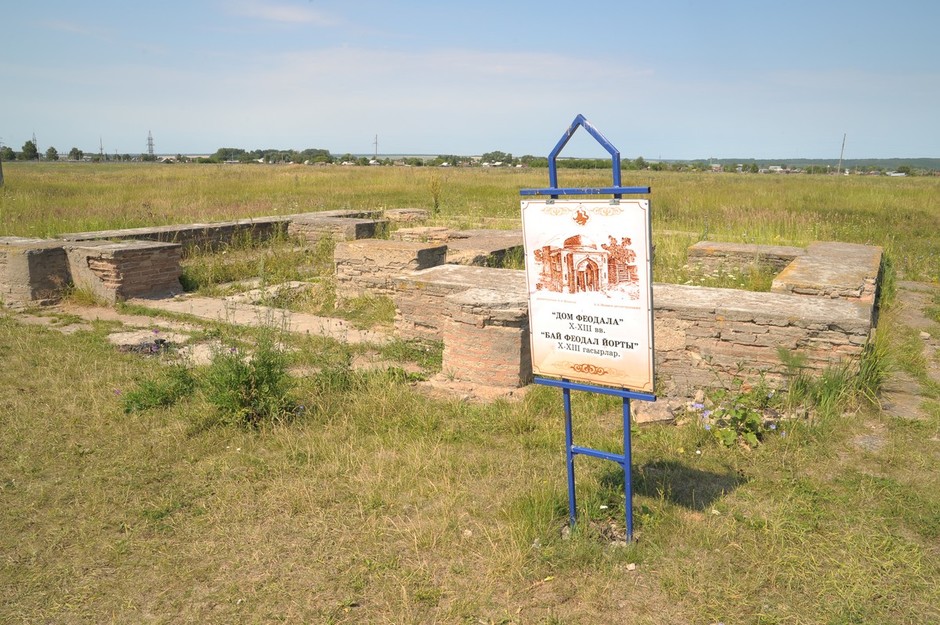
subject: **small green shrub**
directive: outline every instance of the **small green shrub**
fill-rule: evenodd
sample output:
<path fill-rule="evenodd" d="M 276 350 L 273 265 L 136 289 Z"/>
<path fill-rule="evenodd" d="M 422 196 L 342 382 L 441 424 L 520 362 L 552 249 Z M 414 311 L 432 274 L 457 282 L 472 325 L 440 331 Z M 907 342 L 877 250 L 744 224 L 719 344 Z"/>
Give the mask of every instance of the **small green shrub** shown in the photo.
<path fill-rule="evenodd" d="M 288 421 L 301 411 L 292 395 L 293 383 L 287 369 L 287 361 L 276 331 L 267 328 L 259 333 L 256 345 L 250 355 L 235 347 L 216 353 L 203 378 L 203 388 L 207 401 L 218 409 L 221 422 L 256 428 Z"/>
<path fill-rule="evenodd" d="M 776 423 L 768 419 L 767 415 L 776 399 L 776 394 L 763 382 L 746 389 L 740 379 L 734 379 L 731 389 L 720 389 L 714 393 L 711 400 L 714 407 L 710 410 L 705 408 L 703 404 L 695 404 L 694 408 L 701 411 L 700 416 L 703 427 L 710 432 L 719 442 L 728 447 L 738 444 L 751 448 L 757 447 L 767 433 L 776 429 Z"/>
<path fill-rule="evenodd" d="M 171 406 L 181 399 L 193 393 L 196 388 L 196 380 L 189 368 L 182 365 L 171 365 L 162 370 L 161 375 L 155 379 L 143 381 L 135 388 L 122 395 L 122 402 L 125 413 L 141 411 L 153 408 Z"/>

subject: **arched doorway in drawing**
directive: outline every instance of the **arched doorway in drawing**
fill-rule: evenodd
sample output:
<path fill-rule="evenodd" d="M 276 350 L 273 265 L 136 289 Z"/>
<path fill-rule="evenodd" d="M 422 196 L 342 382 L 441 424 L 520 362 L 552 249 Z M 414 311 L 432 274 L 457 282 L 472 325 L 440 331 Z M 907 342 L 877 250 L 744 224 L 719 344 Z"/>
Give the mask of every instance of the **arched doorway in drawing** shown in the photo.
<path fill-rule="evenodd" d="M 600 290 L 600 271 L 597 263 L 590 259 L 583 259 L 578 265 L 576 270 L 577 282 L 577 292 L 583 292 L 588 291 L 592 292 Z"/>

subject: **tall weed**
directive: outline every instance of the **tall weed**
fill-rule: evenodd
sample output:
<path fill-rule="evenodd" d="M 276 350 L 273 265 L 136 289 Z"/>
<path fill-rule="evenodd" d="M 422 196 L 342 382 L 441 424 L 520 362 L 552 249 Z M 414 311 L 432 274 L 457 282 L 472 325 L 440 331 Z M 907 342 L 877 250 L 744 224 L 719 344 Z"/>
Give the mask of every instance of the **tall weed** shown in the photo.
<path fill-rule="evenodd" d="M 216 408 L 221 422 L 255 428 L 289 421 L 302 410 L 292 395 L 293 383 L 287 368 L 287 361 L 280 335 L 272 328 L 263 328 L 257 335 L 257 340 L 250 354 L 236 347 L 218 351 L 203 376 L 203 388 L 207 401 Z"/>

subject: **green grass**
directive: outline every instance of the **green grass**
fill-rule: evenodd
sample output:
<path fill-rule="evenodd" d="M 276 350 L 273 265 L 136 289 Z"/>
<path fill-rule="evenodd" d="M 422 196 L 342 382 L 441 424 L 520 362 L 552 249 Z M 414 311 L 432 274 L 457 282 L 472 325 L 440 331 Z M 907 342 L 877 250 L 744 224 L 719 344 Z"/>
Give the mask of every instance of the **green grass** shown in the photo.
<path fill-rule="evenodd" d="M 333 245 L 328 239 L 310 247 L 283 235 L 261 243 L 247 238 L 235 241 L 218 249 L 190 249 L 183 260 L 181 281 L 185 290 L 210 295 L 230 294 L 234 290 L 229 283 L 257 279 L 261 287 L 287 282 L 321 278 L 326 275 L 332 275 L 332 263 Z"/>
<path fill-rule="evenodd" d="M 319 167 L 292 166 L 41 163 L 6 163 L 6 184 L 0 191 L 0 234 L 45 237 L 64 232 L 229 219 L 346 208 L 360 209 L 411 206 L 437 211 L 430 223 L 455 227 L 519 227 L 519 189 L 545 187 L 548 172 L 537 169 L 456 169 L 443 172 L 433 168 Z M 710 240 L 803 245 L 820 239 L 880 245 L 899 260 L 897 269 L 903 279 L 940 281 L 940 256 L 935 253 L 935 232 L 940 231 L 940 218 L 935 199 L 940 193 L 940 177 L 771 176 L 661 172 L 627 172 L 624 184 L 651 185 L 654 242 L 660 243 L 662 231 L 685 231 Z M 609 172 L 598 170 L 564 170 L 562 186 L 603 186 L 609 183 Z"/>
<path fill-rule="evenodd" d="M 291 386 L 290 399 L 306 409 L 263 429 L 230 427 L 211 416 L 218 408 L 158 360 L 120 352 L 106 342 L 107 324 L 69 335 L 0 316 L 0 568 L 0 622 L 479 623 L 927 623 L 940 621 L 940 475 L 937 471 L 940 405 L 918 334 L 902 326 L 888 305 L 859 392 L 876 385 L 886 361 L 927 384 L 926 418 L 914 421 L 884 415 L 864 401 L 840 402 L 847 383 L 834 378 L 806 391 L 834 409 L 782 424 L 752 449 L 723 445 L 696 423 L 633 430 L 636 545 L 611 542 L 623 533 L 623 476 L 616 464 L 578 457 L 579 525 L 566 537 L 567 508 L 560 393 L 545 387 L 530 388 L 522 399 L 483 405 L 425 397 L 398 368 L 356 372 L 350 365 L 355 355 L 372 350 L 389 361 L 440 371 L 441 345 L 399 341 L 383 346 L 347 346 L 319 337 L 291 337 L 282 364 L 306 369 Z M 518 188 L 544 186 L 544 172 L 378 170 L 345 168 L 30 165 L 13 163 L 0 196 L 2 234 L 34 234 L 337 208 L 413 205 L 431 208 L 435 190 L 441 224 L 517 226 Z M 654 228 L 691 233 L 656 235 L 658 271 L 682 268 L 687 245 L 701 238 L 795 244 L 821 238 L 884 244 L 902 277 L 936 279 L 936 180 L 648 174 L 627 184 L 653 184 Z M 187 258 L 197 288 L 211 294 L 221 283 L 258 275 L 263 258 L 265 281 L 328 275 L 322 255 L 291 257 L 287 243 L 230 249 L 219 262 L 237 267 L 213 270 L 214 256 Z M 577 444 L 614 451 L 621 449 L 619 404 L 613 397 L 573 393 Z M 251 351 L 259 331 L 206 324 L 203 335 Z M 369 323 L 388 323 L 387 306 L 375 301 L 354 303 L 347 313 Z M 562 173 L 566 187 L 606 182 L 601 173 Z M 144 389 L 141 402 L 126 410 L 135 389 Z M 306 303 L 321 307 L 328 291 Z"/>
<path fill-rule="evenodd" d="M 835 414 L 812 426 L 796 421 L 755 449 L 725 448 L 695 424 L 672 428 L 642 428 L 634 432 L 637 545 L 613 547 L 608 540 L 623 528 L 622 474 L 607 462 L 578 458 L 579 527 L 568 539 L 561 534 L 567 518 L 559 394 L 550 388 L 533 388 L 521 402 L 480 405 L 427 399 L 392 372 L 356 373 L 343 368 L 343 347 L 313 342 L 302 351 L 341 367 L 299 379 L 295 393 L 308 409 L 290 425 L 251 430 L 206 425 L 200 420 L 211 408 L 197 392 L 171 405 L 124 412 L 123 396 L 150 374 L 155 361 L 119 352 L 106 344 L 103 327 L 69 336 L 0 320 L 0 521 L 7 530 L 0 538 L 1 621 L 182 622 L 604 622 L 612 614 L 630 622 L 905 623 L 937 620 L 940 487 L 934 465 L 940 410 L 916 424 L 865 411 L 850 419 Z M 609 398 L 574 393 L 578 443 L 616 451 L 620 447 L 617 403 Z M 851 442 L 874 428 L 884 440 L 882 449 L 868 452 Z M 389 352 L 418 359 L 425 349 L 401 344 Z M 56 371 L 23 376 L 54 359 Z"/>

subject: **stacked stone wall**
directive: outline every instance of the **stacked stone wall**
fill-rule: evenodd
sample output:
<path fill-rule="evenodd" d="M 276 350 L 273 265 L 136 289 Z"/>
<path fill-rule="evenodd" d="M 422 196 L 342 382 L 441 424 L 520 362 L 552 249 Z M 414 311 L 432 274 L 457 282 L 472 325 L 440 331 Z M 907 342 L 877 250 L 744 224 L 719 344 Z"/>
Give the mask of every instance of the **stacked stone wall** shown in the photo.
<path fill-rule="evenodd" d="M 15 306 L 34 304 L 40 305 L 53 303 L 59 300 L 65 287 L 70 283 L 71 279 L 66 254 L 60 243 L 53 241 L 15 237 L 0 237 L 0 298 L 5 304 Z"/>
<path fill-rule="evenodd" d="M 414 242 L 372 239 L 337 242 L 334 253 L 336 289 L 337 298 L 341 300 L 367 295 L 381 295 L 390 296 L 395 294 L 395 279 L 402 275 L 443 264 L 446 259 L 447 245 L 432 245 Z"/>
<path fill-rule="evenodd" d="M 882 247 L 834 242 L 815 242 L 808 247 L 806 255 L 796 259 L 773 280 L 771 291 L 777 293 L 853 300 L 871 304 L 876 301 L 881 274 Z"/>
<path fill-rule="evenodd" d="M 288 234 L 292 237 L 302 239 L 310 243 L 315 243 L 324 238 L 330 237 L 335 241 L 346 241 L 379 237 L 384 237 L 388 230 L 388 221 L 384 220 L 335 217 L 306 216 L 301 218 L 293 218 L 288 227 Z"/>
<path fill-rule="evenodd" d="M 401 276 L 395 279 L 396 329 L 403 338 L 414 338 L 440 340 L 444 338 L 445 320 L 448 314 L 448 296 L 474 289 L 483 289 L 500 292 L 517 298 L 526 296 L 525 276 L 523 271 L 447 264 Z"/>
<path fill-rule="evenodd" d="M 286 232 L 291 216 L 270 217 L 203 224 L 187 224 L 63 234 L 57 237 L 68 242 L 130 240 L 141 240 L 180 244 L 184 248 L 217 249 L 226 245 L 247 241 L 263 241 L 268 240 Z"/>
<path fill-rule="evenodd" d="M 180 264 L 181 248 L 179 244 L 144 241 L 84 245 L 78 244 L 68 246 L 67 252 L 73 281 L 78 288 L 87 288 L 100 297 L 112 302 L 135 297 L 155 297 L 172 295 L 181 292 L 180 278 L 181 272 Z"/>
<path fill-rule="evenodd" d="M 752 267 L 766 267 L 777 273 L 782 270 L 795 259 L 806 254 L 806 249 L 797 247 L 701 241 L 688 248 L 688 264 L 705 273 L 738 271 L 742 272 L 747 271 Z"/>
<path fill-rule="evenodd" d="M 442 373 L 457 380 L 494 387 L 518 387 L 527 384 L 532 379 L 527 303 L 524 294 L 511 294 L 485 289 L 472 289 L 446 296 L 443 320 L 443 337 L 444 345 Z"/>
<path fill-rule="evenodd" d="M 657 374 L 669 393 L 686 394 L 697 388 L 729 386 L 737 378 L 753 384 L 763 379 L 773 386 L 783 386 L 786 368 L 779 350 L 784 350 L 809 371 L 820 372 L 828 367 L 851 366 L 859 361 L 871 329 L 871 306 L 859 302 L 675 285 L 655 285 L 654 296 Z"/>
<path fill-rule="evenodd" d="M 424 209 L 412 208 L 400 208 L 398 209 L 389 209 L 384 211 L 384 217 L 392 222 L 401 223 L 413 223 L 427 221 L 430 212 Z"/>

